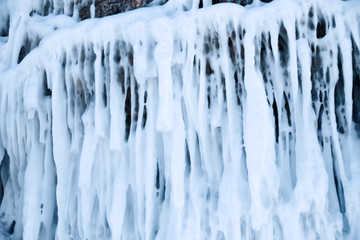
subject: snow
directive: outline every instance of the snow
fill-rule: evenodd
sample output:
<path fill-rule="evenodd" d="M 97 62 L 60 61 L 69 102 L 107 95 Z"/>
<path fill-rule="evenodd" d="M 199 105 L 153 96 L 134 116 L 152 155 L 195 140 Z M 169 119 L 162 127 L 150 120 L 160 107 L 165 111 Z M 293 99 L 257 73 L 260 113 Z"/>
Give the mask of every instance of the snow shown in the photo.
<path fill-rule="evenodd" d="M 58 0 L 50 1 L 50 11 L 46 14 L 45 1 L 20 1 L 0 0 L 0 126 L 0 237 L 12 239 L 336 239 L 360 239 L 360 176 L 360 127 L 358 121 L 360 74 L 360 5 L 358 1 L 322 0 L 275 0 L 268 4 L 257 0 L 246 6 L 230 3 L 211 5 L 211 1 L 203 1 L 203 8 L 198 9 L 199 1 L 171 0 L 163 6 L 155 5 L 99 19 L 94 18 L 95 4 L 91 2 L 91 19 L 79 22 L 79 8 L 82 3 Z"/>

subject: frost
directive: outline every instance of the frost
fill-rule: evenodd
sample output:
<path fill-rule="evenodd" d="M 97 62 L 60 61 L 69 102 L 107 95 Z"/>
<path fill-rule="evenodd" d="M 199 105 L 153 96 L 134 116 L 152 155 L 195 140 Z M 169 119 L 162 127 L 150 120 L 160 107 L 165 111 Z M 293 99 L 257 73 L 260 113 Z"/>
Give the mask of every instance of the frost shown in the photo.
<path fill-rule="evenodd" d="M 96 4 L 90 1 L 0 1 L 0 238 L 21 239 L 319 239 L 356 239 L 360 237 L 360 188 L 360 6 L 358 1 L 320 0 L 305 0 L 243 1 L 239 4 L 204 1 L 171 0 L 163 6 L 153 6 L 99 19 L 80 20 L 79 12 L 82 6 L 90 6 L 91 16 L 96 15 Z"/>

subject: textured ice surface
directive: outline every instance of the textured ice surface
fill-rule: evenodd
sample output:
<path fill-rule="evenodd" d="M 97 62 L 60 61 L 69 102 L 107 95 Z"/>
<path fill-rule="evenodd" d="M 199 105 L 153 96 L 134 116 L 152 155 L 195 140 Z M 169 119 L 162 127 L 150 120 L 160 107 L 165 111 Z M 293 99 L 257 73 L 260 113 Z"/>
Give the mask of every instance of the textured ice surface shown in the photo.
<path fill-rule="evenodd" d="M 0 239 L 262 239 L 360 239 L 360 5 L 359 1 L 317 0 L 276 0 L 266 3 L 255 0 L 245 7 L 230 3 L 212 5 L 211 1 L 186 1 L 172 0 L 163 6 L 146 8 L 101 19 L 91 19 L 80 22 L 77 10 L 79 1 L 0 1 Z"/>

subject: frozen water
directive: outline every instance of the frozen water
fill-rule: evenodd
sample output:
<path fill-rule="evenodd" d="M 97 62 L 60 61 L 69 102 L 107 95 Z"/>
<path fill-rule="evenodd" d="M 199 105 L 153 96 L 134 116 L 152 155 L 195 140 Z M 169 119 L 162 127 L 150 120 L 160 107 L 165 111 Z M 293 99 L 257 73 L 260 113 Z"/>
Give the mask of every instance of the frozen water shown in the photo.
<path fill-rule="evenodd" d="M 230 3 L 213 4 L 208 0 L 171 0 L 162 6 L 153 6 L 99 19 L 80 21 L 79 12 L 81 7 L 91 3 L 91 17 L 96 10 L 92 1 L 52 0 L 48 1 L 0 0 L 0 239 L 307 239 L 360 239 L 360 1 L 302 0 L 246 1 L 241 1 L 242 5 Z"/>

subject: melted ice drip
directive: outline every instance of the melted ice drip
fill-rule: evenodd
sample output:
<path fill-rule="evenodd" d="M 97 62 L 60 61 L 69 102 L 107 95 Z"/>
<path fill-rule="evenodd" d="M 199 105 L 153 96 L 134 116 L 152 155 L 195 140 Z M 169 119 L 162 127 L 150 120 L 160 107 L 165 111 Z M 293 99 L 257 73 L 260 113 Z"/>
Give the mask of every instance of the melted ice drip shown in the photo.
<path fill-rule="evenodd" d="M 203 2 L 204 8 L 198 10 L 199 2 L 171 2 L 161 7 L 152 7 L 101 19 L 92 19 L 78 23 L 75 18 L 52 14 L 45 16 L 9 13 L 9 21 L 1 25 L 4 33 L 0 39 L 0 217 L 2 237 L 17 239 L 115 239 L 355 239 L 360 237 L 360 147 L 360 6 L 357 2 L 276 0 L 268 4 L 257 1 L 245 7 L 233 4 L 210 6 L 212 2 Z"/>

